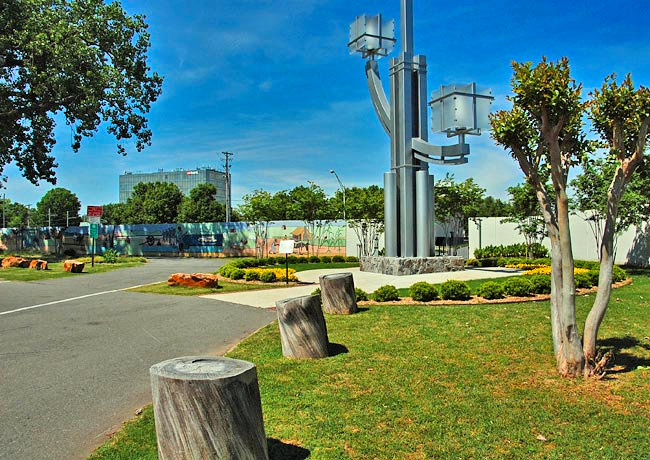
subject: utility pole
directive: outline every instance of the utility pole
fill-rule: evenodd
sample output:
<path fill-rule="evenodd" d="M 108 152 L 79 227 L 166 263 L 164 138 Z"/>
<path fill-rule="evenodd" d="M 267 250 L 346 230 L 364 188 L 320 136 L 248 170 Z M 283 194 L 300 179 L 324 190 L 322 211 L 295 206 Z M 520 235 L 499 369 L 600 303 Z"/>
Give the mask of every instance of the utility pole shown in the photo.
<path fill-rule="evenodd" d="M 69 211 L 66 211 L 66 227 L 69 227 Z"/>
<path fill-rule="evenodd" d="M 235 154 L 227 151 L 223 151 L 222 153 L 224 157 L 226 190 L 226 222 L 230 222 L 231 218 L 231 190 L 230 167 L 230 158 Z"/>
<path fill-rule="evenodd" d="M 6 204 L 6 194 L 3 194 L 3 200 L 2 215 L 3 223 L 2 228 L 6 228 L 5 210 Z"/>
<path fill-rule="evenodd" d="M 48 227 L 51 227 L 51 208 L 48 208 Z"/>

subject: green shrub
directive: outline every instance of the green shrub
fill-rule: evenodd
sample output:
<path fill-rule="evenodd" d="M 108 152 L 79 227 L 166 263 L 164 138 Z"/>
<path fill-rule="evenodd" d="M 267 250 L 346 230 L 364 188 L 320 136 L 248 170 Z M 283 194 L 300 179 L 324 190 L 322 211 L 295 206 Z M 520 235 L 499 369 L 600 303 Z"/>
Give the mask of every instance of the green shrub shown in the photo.
<path fill-rule="evenodd" d="M 599 282 L 599 270 L 588 270 L 590 271 L 585 274 L 590 277 L 591 285 L 592 286 L 598 286 Z"/>
<path fill-rule="evenodd" d="M 218 274 L 225 277 L 230 278 L 230 272 L 235 268 L 236 268 L 231 262 L 220 267 L 218 271 Z"/>
<path fill-rule="evenodd" d="M 245 271 L 244 278 L 247 281 L 255 281 L 260 279 L 260 277 L 259 273 L 252 271 Z"/>
<path fill-rule="evenodd" d="M 584 268 L 590 270 L 599 270 L 600 266 L 599 262 L 592 261 L 576 260 L 574 262 L 574 267 L 577 268 Z"/>
<path fill-rule="evenodd" d="M 492 258 L 487 258 L 479 259 L 478 262 L 480 267 L 493 267 L 497 266 L 497 264 L 498 258 L 494 257 L 490 257 Z"/>
<path fill-rule="evenodd" d="M 107 263 L 112 264 L 117 263 L 119 255 L 118 251 L 114 249 L 107 249 L 103 255 L 104 262 Z"/>
<path fill-rule="evenodd" d="M 321 294 L 321 290 L 320 288 L 316 288 L 315 290 L 311 292 L 311 295 L 316 295 L 320 296 Z"/>
<path fill-rule="evenodd" d="M 503 285 L 505 294 L 509 296 L 514 296 L 521 297 L 530 295 L 533 290 L 533 285 L 526 277 L 519 277 L 513 278 L 506 281 Z"/>
<path fill-rule="evenodd" d="M 466 260 L 465 265 L 468 266 L 473 267 L 477 267 L 478 265 L 478 260 L 473 258 L 471 258 Z"/>
<path fill-rule="evenodd" d="M 471 291 L 467 283 L 463 281 L 453 280 L 449 280 L 441 284 L 440 288 L 440 292 L 442 299 L 449 300 L 466 300 L 470 299 L 471 295 Z"/>
<path fill-rule="evenodd" d="M 532 289 L 531 293 L 538 294 L 550 294 L 551 290 L 551 275 L 538 274 L 529 276 L 528 279 L 532 285 Z"/>
<path fill-rule="evenodd" d="M 413 300 L 427 302 L 432 300 L 436 300 L 439 296 L 438 289 L 433 285 L 429 283 L 425 282 L 417 282 L 412 285 L 409 289 L 409 294 Z"/>
<path fill-rule="evenodd" d="M 331 263 L 332 261 L 332 257 L 328 256 L 323 256 L 320 258 L 322 263 Z"/>
<path fill-rule="evenodd" d="M 368 293 L 359 288 L 355 288 L 355 293 L 356 301 L 365 301 L 369 300 L 369 296 Z"/>
<path fill-rule="evenodd" d="M 345 262 L 345 258 L 343 256 L 337 255 L 332 257 L 332 262 L 337 263 Z"/>
<path fill-rule="evenodd" d="M 320 263 L 321 261 L 320 257 L 313 255 L 308 258 L 310 264 L 311 263 Z"/>
<path fill-rule="evenodd" d="M 259 276 L 260 281 L 267 283 L 271 283 L 276 282 L 277 278 L 275 273 L 271 271 L 263 271 Z"/>
<path fill-rule="evenodd" d="M 269 259 L 264 257 L 260 257 L 262 258 L 257 259 L 258 265 L 256 266 L 262 266 L 269 265 Z"/>
<path fill-rule="evenodd" d="M 359 259 L 355 256 L 347 256 L 345 259 L 346 262 L 353 263 L 359 262 Z"/>
<path fill-rule="evenodd" d="M 276 256 L 274 259 L 276 264 L 281 265 L 285 265 L 286 259 L 286 257 L 284 256 Z"/>
<path fill-rule="evenodd" d="M 624 269 L 616 265 L 613 266 L 612 275 L 612 281 L 614 282 L 618 282 L 623 281 L 628 278 L 627 274 Z"/>
<path fill-rule="evenodd" d="M 504 288 L 502 284 L 493 281 L 489 281 L 480 285 L 478 289 L 478 294 L 479 296 L 489 300 L 494 299 L 498 299 L 503 298 L 504 294 Z"/>
<path fill-rule="evenodd" d="M 271 256 L 267 258 L 267 264 L 265 265 L 270 265 L 270 266 L 278 264 L 277 263 L 277 258 L 272 256 Z"/>
<path fill-rule="evenodd" d="M 505 245 L 490 245 L 474 251 L 474 257 L 478 259 L 488 258 L 511 257 L 518 257 L 527 258 L 529 255 L 525 244 L 519 243 L 520 244 Z M 530 248 L 530 251 L 533 258 L 548 257 L 549 255 L 548 249 L 539 243 L 533 243 Z"/>
<path fill-rule="evenodd" d="M 289 255 L 287 258 L 289 264 L 296 264 L 299 262 L 299 258 L 298 257 L 293 255 Z"/>
<path fill-rule="evenodd" d="M 379 288 L 372 293 L 372 299 L 378 302 L 398 301 L 400 299 L 398 291 L 395 286 L 389 285 L 384 285 Z"/>
<path fill-rule="evenodd" d="M 238 280 L 243 278 L 245 274 L 244 270 L 240 268 L 234 267 L 229 272 L 229 278 L 234 280 Z"/>
<path fill-rule="evenodd" d="M 591 276 L 587 273 L 577 273 L 579 274 L 575 274 L 574 279 L 576 288 L 591 288 L 593 285 Z"/>

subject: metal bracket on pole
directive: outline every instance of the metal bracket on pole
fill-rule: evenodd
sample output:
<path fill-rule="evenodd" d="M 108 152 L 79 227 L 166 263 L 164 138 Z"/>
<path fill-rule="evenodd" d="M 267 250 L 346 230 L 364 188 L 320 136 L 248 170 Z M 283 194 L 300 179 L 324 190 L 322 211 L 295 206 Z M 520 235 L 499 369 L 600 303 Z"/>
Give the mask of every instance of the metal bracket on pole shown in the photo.
<path fill-rule="evenodd" d="M 428 163 L 437 164 L 449 164 L 453 165 L 460 164 L 464 164 L 468 162 L 466 156 L 470 154 L 470 145 L 463 142 L 453 145 L 441 146 L 433 145 L 419 138 L 412 138 L 412 145 L 415 158 Z"/>

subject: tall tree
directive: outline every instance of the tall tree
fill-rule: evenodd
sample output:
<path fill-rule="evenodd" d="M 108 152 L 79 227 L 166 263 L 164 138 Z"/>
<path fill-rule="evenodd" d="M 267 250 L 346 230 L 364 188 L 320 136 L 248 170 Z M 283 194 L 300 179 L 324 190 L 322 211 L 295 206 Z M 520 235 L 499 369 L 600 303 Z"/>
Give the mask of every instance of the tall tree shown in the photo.
<path fill-rule="evenodd" d="M 121 225 L 126 223 L 126 219 L 127 207 L 126 203 L 111 203 L 103 205 L 101 220 L 103 224 L 108 225 Z"/>
<path fill-rule="evenodd" d="M 356 187 L 346 188 L 346 212 L 347 224 L 355 233 L 360 245 L 360 256 L 369 256 L 373 254 L 375 242 L 383 233 L 384 229 L 384 200 L 383 189 L 375 185 L 365 187 Z M 342 192 L 337 190 L 332 203 L 333 209 L 342 209 Z"/>
<path fill-rule="evenodd" d="M 612 75 L 606 79 L 601 88 L 593 91 L 589 107 L 589 115 L 595 130 L 608 147 L 610 159 L 617 165 L 611 178 L 607 193 L 607 205 L 602 239 L 600 249 L 600 262 L 599 287 L 594 303 L 585 323 L 584 348 L 586 359 L 593 364 L 596 358 L 596 341 L 599 328 L 609 303 L 611 292 L 612 272 L 614 261 L 614 242 L 619 206 L 628 185 L 632 180 L 638 168 L 642 166 L 650 133 L 650 89 L 643 87 L 635 89 L 629 74 L 620 85 L 616 82 L 616 77 Z"/>
<path fill-rule="evenodd" d="M 514 75 L 512 79 L 513 96 L 509 98 L 513 104 L 512 109 L 499 111 L 491 116 L 492 138 L 508 150 L 518 162 L 529 184 L 534 188 L 546 225 L 551 245 L 552 265 L 551 313 L 552 335 L 558 370 L 562 376 L 578 376 L 585 370 L 585 359 L 576 319 L 575 296 L 574 263 L 569 222 L 568 175 L 570 168 L 580 160 L 589 149 L 582 129 L 582 117 L 585 105 L 581 102 L 581 86 L 572 79 L 567 58 L 552 63 L 544 58 L 536 67 L 531 63 L 513 63 Z M 545 185 L 549 174 L 555 195 L 554 199 L 549 195 Z"/>
<path fill-rule="evenodd" d="M 54 132 L 57 116 L 64 118 L 72 132 L 72 150 L 78 151 L 83 137 L 93 136 L 102 121 L 108 122 L 107 131 L 118 140 L 117 150 L 121 155 L 127 152 L 121 140 L 133 140 L 138 152 L 151 142 L 151 134 L 145 116 L 161 92 L 162 78 L 150 70 L 147 61 L 150 38 L 143 15 L 128 16 L 118 0 L 106 4 L 103 0 L 4 0 L 0 6 L 0 177 L 7 164 L 14 162 L 28 180 L 36 185 L 40 179 L 56 184 L 55 169 L 57 165 L 51 152 L 55 142 Z"/>
<path fill-rule="evenodd" d="M 12 202 L 8 199 L 4 199 L 4 211 L 6 228 L 23 228 L 27 227 L 29 210 L 28 210 L 27 206 L 17 202 Z"/>
<path fill-rule="evenodd" d="M 76 194 L 64 188 L 53 188 L 44 194 L 40 201 L 36 205 L 36 211 L 31 216 L 31 222 L 32 226 L 58 226 L 62 227 L 70 225 L 79 225 L 80 220 L 79 213 L 81 204 Z"/>
<path fill-rule="evenodd" d="M 510 196 L 510 208 L 509 216 L 501 221 L 506 222 L 515 223 L 517 229 L 524 238 L 527 250 L 527 255 L 532 258 L 531 247 L 535 242 L 541 242 L 546 233 L 544 220 L 540 210 L 536 194 L 534 188 L 526 182 L 508 188 L 508 192 Z M 550 196 L 554 195 L 551 187 L 547 185 L 547 194 Z"/>
<path fill-rule="evenodd" d="M 131 197 L 127 200 L 126 207 L 126 224 L 145 224 L 176 223 L 178 215 L 178 209 L 183 199 L 182 193 L 176 185 L 168 182 L 155 182 L 151 183 L 140 183 L 135 186 Z"/>
<path fill-rule="evenodd" d="M 477 213 L 477 217 L 504 217 L 510 215 L 511 209 L 510 204 L 507 202 L 497 198 L 491 196 L 487 196 L 482 199 Z"/>
<path fill-rule="evenodd" d="M 216 196 L 217 190 L 213 184 L 204 183 L 198 185 L 190 191 L 189 196 L 183 198 L 179 210 L 178 217 L 178 221 L 186 223 L 205 222 L 221 222 L 225 221 L 225 205 L 217 201 Z"/>
<path fill-rule="evenodd" d="M 255 190 L 251 194 L 243 195 L 243 202 L 238 209 L 239 214 L 243 220 L 248 222 L 253 227 L 256 239 L 256 253 L 257 257 L 264 257 L 267 245 L 268 233 L 268 228 L 274 219 L 275 212 L 274 207 L 274 196 L 267 191 L 259 190 Z"/>
<path fill-rule="evenodd" d="M 289 191 L 288 195 L 291 201 L 289 208 L 288 217 L 292 219 L 302 220 L 304 222 L 309 234 L 309 240 L 310 250 L 312 254 L 317 254 L 319 249 L 315 243 L 320 241 L 323 235 L 327 223 L 335 218 L 335 211 L 332 207 L 330 201 L 322 188 L 310 180 L 307 186 L 298 186 Z"/>
<path fill-rule="evenodd" d="M 582 166 L 583 172 L 570 182 L 573 191 L 571 203 L 574 210 L 578 212 L 580 217 L 586 221 L 590 228 L 594 237 L 596 249 L 596 258 L 600 258 L 602 240 L 608 208 L 608 190 L 618 164 L 616 160 L 609 158 L 591 158 L 584 160 Z M 650 182 L 646 175 L 635 173 L 620 199 L 618 208 L 625 209 L 624 213 L 617 213 L 614 235 L 613 251 L 616 252 L 616 237 L 632 225 L 640 225 L 650 213 Z"/>
<path fill-rule="evenodd" d="M 468 219 L 478 217 L 483 197 L 485 190 L 476 184 L 472 177 L 462 182 L 455 182 L 453 174 L 446 174 L 445 178 L 437 181 L 434 188 L 435 202 L 435 218 L 444 228 L 446 236 L 453 232 L 457 237 L 467 233 L 467 225 Z"/>

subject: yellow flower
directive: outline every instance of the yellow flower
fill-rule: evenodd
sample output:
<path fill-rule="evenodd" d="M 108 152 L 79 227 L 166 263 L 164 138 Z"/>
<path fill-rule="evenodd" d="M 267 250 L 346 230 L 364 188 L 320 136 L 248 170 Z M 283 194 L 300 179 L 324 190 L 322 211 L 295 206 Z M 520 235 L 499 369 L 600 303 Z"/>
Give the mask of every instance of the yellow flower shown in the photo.
<path fill-rule="evenodd" d="M 539 274 L 550 275 L 552 270 L 551 266 L 545 266 L 541 267 L 526 271 L 524 274 L 527 275 L 535 275 Z M 584 268 L 574 268 L 574 275 L 589 272 L 589 270 Z"/>
<path fill-rule="evenodd" d="M 245 273 L 250 272 L 254 272 L 260 275 L 266 272 L 274 272 L 277 281 L 286 281 L 286 268 L 247 268 L 243 270 Z M 296 270 L 290 267 L 289 272 L 289 281 L 297 281 L 297 277 L 295 275 Z"/>

